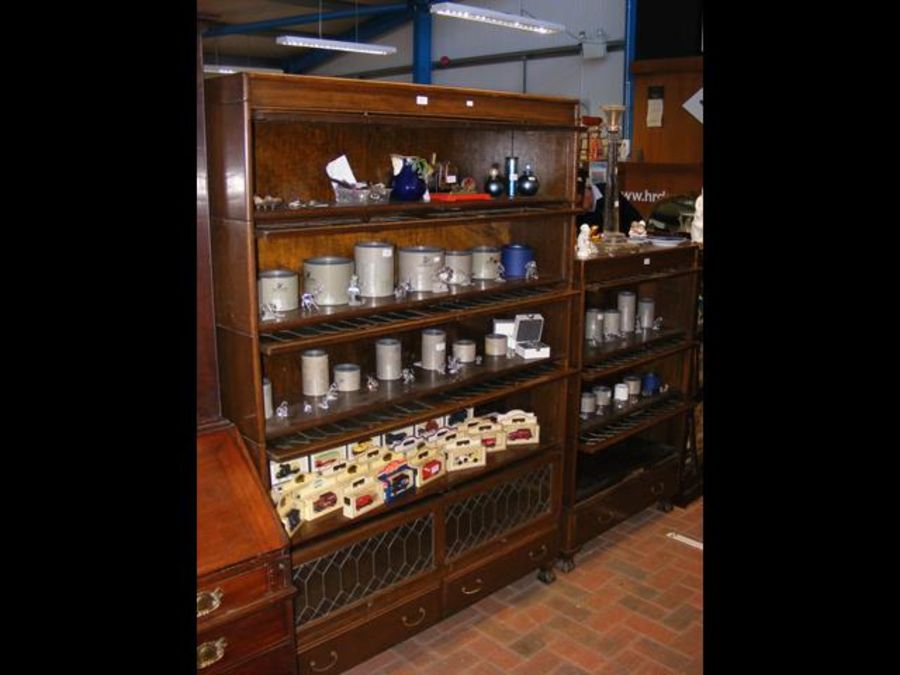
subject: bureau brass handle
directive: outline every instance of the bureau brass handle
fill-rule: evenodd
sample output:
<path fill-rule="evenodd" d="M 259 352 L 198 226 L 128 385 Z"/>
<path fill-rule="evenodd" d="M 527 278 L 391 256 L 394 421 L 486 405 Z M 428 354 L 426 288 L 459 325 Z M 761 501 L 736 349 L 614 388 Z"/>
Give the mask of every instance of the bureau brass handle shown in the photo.
<path fill-rule="evenodd" d="M 533 560 L 543 556 L 547 553 L 547 549 L 546 545 L 542 545 L 537 551 L 529 551 L 529 558 Z"/>
<path fill-rule="evenodd" d="M 472 595 L 478 593 L 482 590 L 483 586 L 483 582 L 480 578 L 476 578 L 475 583 L 478 584 L 478 587 L 471 590 L 468 590 L 464 585 L 461 590 L 463 594 L 468 595 Z"/>
<path fill-rule="evenodd" d="M 419 616 L 418 620 L 410 622 L 405 615 L 402 618 L 402 622 L 405 626 L 409 627 L 413 627 L 418 625 L 424 621 L 426 614 L 424 607 L 420 607 L 418 611 L 419 612 Z"/>
<path fill-rule="evenodd" d="M 222 600 L 224 596 L 224 592 L 220 587 L 210 591 L 197 592 L 197 617 L 199 618 L 207 615 L 218 609 L 221 605 Z"/>
<path fill-rule="evenodd" d="M 204 669 L 214 664 L 224 658 L 227 641 L 224 637 L 217 640 L 203 643 L 197 647 L 197 669 Z"/>
<path fill-rule="evenodd" d="M 325 667 L 321 668 L 316 668 L 316 660 L 311 660 L 309 664 L 312 670 L 316 672 L 324 672 L 332 668 L 337 663 L 338 659 L 338 654 L 333 650 L 330 652 L 331 660 Z"/>
<path fill-rule="evenodd" d="M 663 492 L 664 488 L 664 483 L 660 482 L 650 488 L 651 493 L 658 496 Z"/>

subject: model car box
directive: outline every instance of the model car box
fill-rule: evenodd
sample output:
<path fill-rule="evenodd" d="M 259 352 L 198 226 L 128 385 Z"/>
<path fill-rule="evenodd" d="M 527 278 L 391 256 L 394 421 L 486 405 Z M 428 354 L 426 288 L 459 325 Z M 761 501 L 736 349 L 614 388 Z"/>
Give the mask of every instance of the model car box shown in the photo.
<path fill-rule="evenodd" d="M 416 486 L 416 470 L 406 463 L 404 459 L 399 459 L 388 464 L 378 476 L 378 480 L 382 483 L 384 491 L 384 497 L 385 503 L 389 504 L 404 494 L 414 491 Z"/>
<path fill-rule="evenodd" d="M 444 473 L 445 463 L 442 452 L 434 448 L 426 447 L 414 455 L 409 461 L 410 466 L 416 469 L 416 486 L 420 488 L 426 486 L 439 477 Z"/>
<path fill-rule="evenodd" d="M 319 476 L 295 494 L 295 499 L 299 500 L 302 520 L 310 521 L 342 508 L 341 502 L 343 487 L 332 477 L 325 477 Z"/>
<path fill-rule="evenodd" d="M 290 480 L 292 476 L 303 473 L 308 473 L 310 472 L 308 455 L 297 458 L 281 462 L 269 461 L 271 483 L 273 486 Z"/>
<path fill-rule="evenodd" d="M 316 453 L 310 454 L 310 466 L 309 468 L 311 472 L 317 472 L 321 471 L 334 463 L 339 463 L 347 458 L 347 450 L 345 445 L 333 448 Z"/>
<path fill-rule="evenodd" d="M 506 442 L 508 446 L 531 444 L 540 442 L 540 428 L 536 416 L 532 413 L 519 410 L 512 410 L 496 418 L 498 422 L 506 432 Z"/>
<path fill-rule="evenodd" d="M 468 469 L 486 465 L 486 452 L 479 439 L 475 439 L 467 437 L 462 437 L 446 443 L 443 450 L 446 461 L 446 470 L 450 472 Z"/>
<path fill-rule="evenodd" d="M 484 419 L 478 424 L 468 429 L 468 435 L 474 439 L 478 439 L 487 452 L 492 452 L 505 450 L 508 446 L 506 440 L 507 436 L 501 425 L 493 422 L 488 419 Z"/>
<path fill-rule="evenodd" d="M 349 483 L 344 492 L 343 501 L 343 515 L 348 518 L 355 518 L 376 508 L 384 503 L 383 496 L 383 487 L 378 481 L 369 476 L 361 476 Z"/>

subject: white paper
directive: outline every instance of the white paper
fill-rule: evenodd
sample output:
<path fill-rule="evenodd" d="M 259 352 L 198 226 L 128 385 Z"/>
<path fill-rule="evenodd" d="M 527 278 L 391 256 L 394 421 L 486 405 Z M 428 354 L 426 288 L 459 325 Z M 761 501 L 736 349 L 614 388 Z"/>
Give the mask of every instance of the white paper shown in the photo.
<path fill-rule="evenodd" d="M 653 127 L 662 127 L 663 105 L 663 99 L 648 99 L 648 107 L 646 125 L 648 128 Z"/>
<path fill-rule="evenodd" d="M 703 125 L 703 88 L 701 87 L 696 93 L 683 103 L 683 107 Z"/>
<path fill-rule="evenodd" d="M 326 164 L 326 174 L 333 180 L 343 181 L 356 186 L 356 180 L 345 154 Z M 336 183 L 332 182 L 332 186 L 336 188 Z"/>

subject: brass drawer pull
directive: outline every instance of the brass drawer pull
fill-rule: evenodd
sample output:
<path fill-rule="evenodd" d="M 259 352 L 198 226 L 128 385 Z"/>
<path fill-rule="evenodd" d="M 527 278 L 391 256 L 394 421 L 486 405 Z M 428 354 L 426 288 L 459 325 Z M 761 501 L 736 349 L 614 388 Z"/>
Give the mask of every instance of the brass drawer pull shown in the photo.
<path fill-rule="evenodd" d="M 657 496 L 663 493 L 665 487 L 664 482 L 659 482 L 659 483 L 651 487 L 650 490 L 652 494 Z"/>
<path fill-rule="evenodd" d="M 545 544 L 536 551 L 533 550 L 528 553 L 530 559 L 535 560 L 542 557 L 546 554 L 548 550 Z"/>
<path fill-rule="evenodd" d="M 203 643 L 197 647 L 197 669 L 204 669 L 214 664 L 224 658 L 227 641 L 224 637 L 217 640 Z"/>
<path fill-rule="evenodd" d="M 464 585 L 461 590 L 463 594 L 468 595 L 472 595 L 478 593 L 482 590 L 483 586 L 483 582 L 480 578 L 476 578 L 475 583 L 478 584 L 478 587 L 471 590 L 468 590 Z"/>
<path fill-rule="evenodd" d="M 402 618 L 402 622 L 405 626 L 409 627 L 413 627 L 418 625 L 424 621 L 426 614 L 424 607 L 420 607 L 418 611 L 419 612 L 419 616 L 418 620 L 410 622 L 405 615 Z"/>
<path fill-rule="evenodd" d="M 338 655 L 333 649 L 330 653 L 331 661 L 325 667 L 321 668 L 316 668 L 316 660 L 311 660 L 309 664 L 312 670 L 316 672 L 324 672 L 332 668 L 337 663 L 338 659 Z"/>
<path fill-rule="evenodd" d="M 211 591 L 203 591 L 197 593 L 197 618 L 205 616 L 217 610 L 221 605 L 222 600 L 224 596 L 224 591 L 220 588 L 216 588 Z"/>

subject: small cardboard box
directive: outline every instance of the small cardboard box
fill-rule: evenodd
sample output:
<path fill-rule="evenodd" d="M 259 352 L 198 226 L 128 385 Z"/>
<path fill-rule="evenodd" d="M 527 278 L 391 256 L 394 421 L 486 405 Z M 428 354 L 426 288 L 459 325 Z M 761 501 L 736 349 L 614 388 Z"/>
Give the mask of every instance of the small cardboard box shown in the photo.
<path fill-rule="evenodd" d="M 378 479 L 384 487 L 384 497 L 385 503 L 390 504 L 402 495 L 414 491 L 416 487 L 416 470 L 402 460 L 398 460 L 388 464 L 383 472 L 378 475 Z"/>
<path fill-rule="evenodd" d="M 465 409 L 451 413 L 446 416 L 446 427 L 453 427 L 458 424 L 474 417 L 474 407 L 470 407 Z"/>
<path fill-rule="evenodd" d="M 508 447 L 518 445 L 535 444 L 540 442 L 540 427 L 534 414 L 520 410 L 513 410 L 498 417 L 498 422 L 503 428 L 506 433 L 506 442 Z"/>
<path fill-rule="evenodd" d="M 410 466 L 416 469 L 416 486 L 420 488 L 426 486 L 443 474 L 445 469 L 445 463 L 443 457 L 443 453 L 434 448 L 426 448 L 416 453 L 409 462 Z"/>
<path fill-rule="evenodd" d="M 337 464 L 332 464 L 318 474 L 325 477 L 334 478 L 337 483 L 344 486 L 366 474 L 366 465 L 346 460 Z"/>
<path fill-rule="evenodd" d="M 347 452 L 346 445 L 342 445 L 337 447 L 311 454 L 310 457 L 310 466 L 309 468 L 311 472 L 319 472 L 326 468 L 332 464 L 341 462 L 347 458 Z"/>
<path fill-rule="evenodd" d="M 479 439 L 463 437 L 444 444 L 444 453 L 446 461 L 446 471 L 451 472 L 469 469 L 486 465 L 486 452 Z"/>
<path fill-rule="evenodd" d="M 382 485 L 370 476 L 363 476 L 355 479 L 345 488 L 343 499 L 343 515 L 348 518 L 355 518 L 376 508 L 384 503 Z"/>
<path fill-rule="evenodd" d="M 456 439 L 464 436 L 465 434 L 451 427 L 444 427 L 427 439 L 426 447 L 435 449 L 439 451 L 443 451 L 444 447 L 447 442 L 456 440 Z"/>
<path fill-rule="evenodd" d="M 446 416 L 441 416 L 415 425 L 415 435 L 423 439 L 429 437 L 446 425 Z"/>
<path fill-rule="evenodd" d="M 425 447 L 427 443 L 427 439 L 414 436 L 410 436 L 405 439 L 393 447 L 393 452 L 404 455 L 408 458 Z"/>
<path fill-rule="evenodd" d="M 285 482 L 289 480 L 294 476 L 298 474 L 304 474 L 310 472 L 308 455 L 282 462 L 269 461 L 271 484 L 274 486 Z"/>
<path fill-rule="evenodd" d="M 386 447 L 391 447 L 411 436 L 415 435 L 415 427 L 411 425 L 406 427 L 401 428 L 390 431 L 383 434 L 383 445 Z"/>
<path fill-rule="evenodd" d="M 382 445 L 382 435 L 377 435 L 364 440 L 351 443 L 347 445 L 347 459 L 353 461 L 359 460 L 362 455 L 374 448 L 380 448 Z"/>
<path fill-rule="evenodd" d="M 295 476 L 279 484 L 272 487 L 270 493 L 273 503 L 277 504 L 282 497 L 289 495 L 307 486 L 316 476 L 315 474 L 305 473 L 295 475 Z"/>
<path fill-rule="evenodd" d="M 328 478 L 319 476 L 310 485 L 297 492 L 295 498 L 299 498 L 301 514 L 304 520 L 309 521 L 316 519 L 342 508 L 342 495 L 343 489 L 334 478 Z"/>
<path fill-rule="evenodd" d="M 366 468 L 366 474 L 375 477 L 379 474 L 391 463 L 398 460 L 405 460 L 404 456 L 395 452 L 381 448 L 377 457 L 373 458 L 368 464 Z"/>
<path fill-rule="evenodd" d="M 487 452 L 493 452 L 506 450 L 507 446 L 506 440 L 507 436 L 501 425 L 486 419 L 470 429 L 468 433 L 470 437 L 478 439 Z"/>
<path fill-rule="evenodd" d="M 521 314 L 515 316 L 514 329 L 514 349 L 517 355 L 526 359 L 545 358 L 550 356 L 550 346 L 540 341 L 544 325 L 544 317 L 539 314 Z"/>
<path fill-rule="evenodd" d="M 281 521 L 289 537 L 293 535 L 299 528 L 303 521 L 301 508 L 299 503 L 295 498 L 295 494 L 291 493 L 280 498 L 276 503 L 276 510 Z"/>

